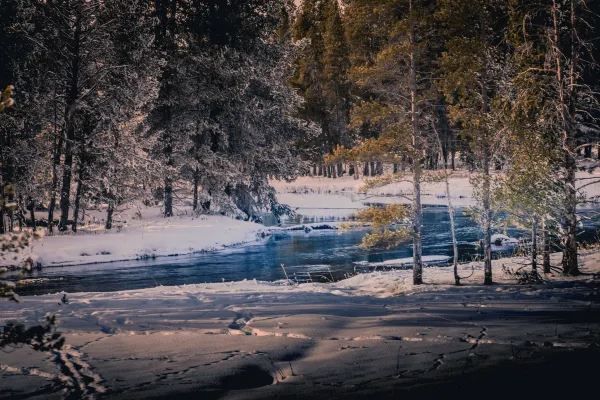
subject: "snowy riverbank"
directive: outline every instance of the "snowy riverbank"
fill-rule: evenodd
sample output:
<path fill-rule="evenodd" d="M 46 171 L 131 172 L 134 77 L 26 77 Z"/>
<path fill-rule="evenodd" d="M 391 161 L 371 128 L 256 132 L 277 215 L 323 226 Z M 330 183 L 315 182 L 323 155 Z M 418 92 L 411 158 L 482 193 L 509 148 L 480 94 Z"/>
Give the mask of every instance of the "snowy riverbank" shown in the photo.
<path fill-rule="evenodd" d="M 31 251 L 33 258 L 43 266 L 65 265 L 78 265 L 181 255 L 216 250 L 261 240 L 261 233 L 266 229 L 262 225 L 221 216 L 177 217 L 166 219 L 159 216 L 150 217 L 131 221 L 128 226 L 110 232 L 98 231 L 90 231 L 72 235 L 63 235 L 47 236 L 35 242 Z"/>
<path fill-rule="evenodd" d="M 363 194 L 361 189 L 368 178 L 363 178 L 356 180 L 350 176 L 335 179 L 320 177 L 301 177 L 292 182 L 274 181 L 270 182 L 277 191 L 279 200 L 283 203 L 287 204 L 298 213 L 304 216 L 314 218 L 331 217 L 346 218 L 370 204 L 410 204 L 410 195 L 412 191 L 412 183 L 408 182 L 394 183 L 370 190 Z M 452 203 L 456 207 L 465 207 L 474 206 L 476 202 L 473 193 L 473 187 L 470 181 L 471 175 L 466 171 L 456 171 L 451 174 L 450 185 Z M 422 182 L 422 205 L 427 206 L 447 206 L 445 182 Z M 593 198 L 597 200 L 600 195 L 600 170 L 593 172 L 581 171 L 576 174 L 579 180 L 578 187 L 582 187 L 582 191 L 588 199 Z"/>
<path fill-rule="evenodd" d="M 286 285 L 281 282 L 265 283 L 252 281 L 153 288 L 120 292 L 69 294 L 66 305 L 61 302 L 62 294 L 24 297 L 21 304 L 4 303 L 0 310 L 0 322 L 18 318 L 33 324 L 49 312 L 58 316 L 60 330 L 66 334 L 69 355 L 92 366 L 86 373 L 113 399 L 166 398 L 177 393 L 193 393 L 211 398 L 259 399 L 303 393 L 304 399 L 328 393 L 338 398 L 350 393 L 367 397 L 381 391 L 389 394 L 397 384 L 404 390 L 417 380 L 423 385 L 508 362 L 514 367 L 524 360 L 537 360 L 583 349 L 590 351 L 599 344 L 600 330 L 597 275 L 600 271 L 600 252 L 590 251 L 582 255 L 583 271 L 589 275 L 573 278 L 549 275 L 543 284 L 519 285 L 501 270 L 503 265 L 516 268 L 522 260 L 506 259 L 494 262 L 495 286 L 483 286 L 480 268 L 460 287 L 452 287 L 451 268 L 431 267 L 425 270 L 425 286 L 412 287 L 408 270 L 362 275 L 333 284 Z M 0 364 L 0 387 L 12 389 L 10 395 L 31 395 L 46 399 L 58 393 L 46 383 L 61 376 L 48 359 L 24 347 L 3 355 Z M 460 274 L 471 274 L 471 266 L 463 265 Z"/>

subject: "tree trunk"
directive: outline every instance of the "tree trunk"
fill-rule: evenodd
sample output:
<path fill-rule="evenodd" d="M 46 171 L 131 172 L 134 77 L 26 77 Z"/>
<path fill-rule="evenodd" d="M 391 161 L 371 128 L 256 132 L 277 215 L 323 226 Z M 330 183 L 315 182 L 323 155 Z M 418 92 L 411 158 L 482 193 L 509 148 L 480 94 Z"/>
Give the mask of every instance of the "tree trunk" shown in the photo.
<path fill-rule="evenodd" d="M 37 228 L 36 226 L 35 209 L 35 202 L 31 196 L 28 199 L 28 209 L 30 213 L 30 217 L 33 231 L 35 232 Z"/>
<path fill-rule="evenodd" d="M 563 258 L 562 262 L 564 275 L 579 275 L 578 261 L 577 228 L 577 221 L 576 208 L 577 198 L 575 173 L 576 169 L 576 163 L 573 156 L 568 153 L 566 155 L 566 168 L 567 172 L 565 181 L 567 194 L 565 198 L 565 216 L 563 222 L 563 228 L 566 233 L 566 238 L 563 253 Z"/>
<path fill-rule="evenodd" d="M 363 176 L 368 177 L 369 175 L 369 162 L 365 161 L 364 163 L 363 170 Z"/>
<path fill-rule="evenodd" d="M 80 170 L 79 175 L 79 179 L 78 179 L 76 192 L 74 204 L 73 217 L 72 231 L 77 233 L 77 228 L 79 216 L 80 209 L 81 195 L 83 191 L 83 177 L 82 175 L 84 171 Z"/>
<path fill-rule="evenodd" d="M 193 183 L 193 211 L 197 213 L 198 207 L 198 200 L 199 180 L 199 172 L 197 167 L 194 172 Z"/>
<path fill-rule="evenodd" d="M 455 285 L 460 285 L 460 277 L 458 273 L 458 257 L 459 259 L 457 236 L 456 238 L 455 217 L 455 210 L 452 202 L 449 178 L 448 167 L 447 163 L 445 161 L 443 170 L 444 170 L 445 185 L 450 226 L 452 243 L 453 253 L 453 271 L 454 275 Z M 434 125 L 433 127 L 436 134 L 438 145 L 441 151 L 443 151 L 442 146 L 442 142 L 440 137 Z"/>
<path fill-rule="evenodd" d="M 576 179 L 575 141 L 574 110 L 573 100 L 576 83 L 577 59 L 575 45 L 576 40 L 575 24 L 576 20 L 574 4 L 573 0 L 569 3 L 571 7 L 570 46 L 569 63 L 565 63 L 568 67 L 568 71 L 564 70 L 563 62 L 564 52 L 560 51 L 561 41 L 561 27 L 559 21 L 559 15 L 561 11 L 555 0 L 552 1 L 553 40 L 555 63 L 555 73 L 558 91 L 559 112 L 562 125 L 562 150 L 564 154 L 564 165 L 565 177 L 562 183 L 565 191 L 564 217 L 562 223 L 566 236 L 564 243 L 562 264 L 564 274 L 569 275 L 579 274 L 577 249 L 577 223 L 576 208 L 577 202 Z"/>
<path fill-rule="evenodd" d="M 423 283 L 422 241 L 422 215 L 421 192 L 421 155 L 418 153 L 422 152 L 418 122 L 417 103 L 417 85 L 415 52 L 416 42 L 414 27 L 411 16 L 411 25 L 409 33 L 410 53 L 410 69 L 409 73 L 411 130 L 413 157 L 413 203 L 412 207 L 413 219 L 412 223 L 413 233 L 413 285 L 419 285 Z M 412 15 L 412 0 L 409 0 L 409 6 L 410 12 Z"/>
<path fill-rule="evenodd" d="M 67 230 L 70 202 L 70 194 L 72 173 L 73 161 L 73 146 L 75 138 L 75 122 L 74 115 L 79 92 L 80 45 L 81 31 L 81 10 L 78 8 L 73 41 L 73 57 L 71 61 L 71 76 L 69 84 L 69 88 L 66 101 L 65 120 L 66 135 L 63 170 L 63 177 L 60 195 L 60 203 L 61 215 L 59 225 L 59 230 L 63 231 Z"/>
<path fill-rule="evenodd" d="M 109 200 L 108 205 L 106 221 L 105 228 L 107 230 L 111 230 L 113 225 L 114 204 L 114 200 Z"/>
<path fill-rule="evenodd" d="M 173 217 L 173 190 L 172 181 L 171 177 L 166 177 L 164 181 L 164 217 Z"/>
<path fill-rule="evenodd" d="M 57 130 L 58 124 L 57 118 L 58 118 L 56 106 L 57 101 L 55 98 L 54 103 L 54 142 L 52 166 L 52 179 L 50 193 L 50 200 L 48 210 L 47 228 L 49 233 L 53 234 L 54 218 L 54 212 L 56 205 L 56 201 L 58 181 L 58 169 L 60 165 L 63 143 L 63 133 L 59 134 Z"/>
<path fill-rule="evenodd" d="M 532 229 L 531 233 L 532 235 L 531 250 L 531 258 L 532 272 L 537 275 L 537 264 L 538 248 L 538 244 L 537 240 L 538 232 L 537 233 L 538 227 L 538 223 L 537 218 L 534 218 L 532 225 Z"/>
<path fill-rule="evenodd" d="M 544 218 L 542 221 L 542 228 L 543 262 L 543 269 L 544 273 L 551 273 L 550 252 L 550 244 L 548 228 Z"/>
<path fill-rule="evenodd" d="M 493 283 L 492 272 L 492 262 L 491 239 L 492 230 L 491 229 L 492 216 L 491 207 L 491 184 L 489 152 L 488 144 L 485 138 L 484 148 L 483 173 L 484 177 L 483 184 L 483 220 L 484 242 L 484 284 L 489 285 Z"/>

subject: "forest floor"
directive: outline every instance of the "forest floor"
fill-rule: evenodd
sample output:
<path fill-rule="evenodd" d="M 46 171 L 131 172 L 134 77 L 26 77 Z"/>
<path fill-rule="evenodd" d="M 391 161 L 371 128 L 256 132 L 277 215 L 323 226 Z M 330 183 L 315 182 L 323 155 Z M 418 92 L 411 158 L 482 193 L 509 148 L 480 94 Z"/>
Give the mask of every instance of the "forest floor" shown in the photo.
<path fill-rule="evenodd" d="M 600 252 L 596 249 L 581 252 L 583 276 L 571 278 L 548 274 L 541 283 L 521 285 L 502 267 L 518 269 L 525 260 L 516 258 L 496 260 L 494 264 L 495 286 L 482 286 L 482 270 L 475 265 L 461 265 L 461 275 L 473 275 L 460 287 L 453 287 L 450 267 L 430 267 L 425 270 L 425 285 L 413 287 L 407 270 L 362 275 L 332 284 L 288 285 L 284 282 L 265 283 L 253 281 L 152 288 L 121 292 L 68 294 L 68 303 L 61 302 L 62 294 L 24 297 L 21 304 L 4 303 L 0 309 L 0 325 L 15 318 L 33 324 L 49 312 L 56 315 L 69 345 L 63 352 L 86 380 L 93 382 L 101 398 L 119 399 L 216 398 L 239 399 L 292 398 L 434 398 L 454 396 L 462 398 L 497 398 L 531 393 L 548 398 L 582 395 L 596 386 L 597 364 L 600 354 Z M 46 356 L 24 347 L 0 352 L 0 398 L 60 398 L 60 389 L 51 383 L 62 375 Z M 560 262 L 560 254 L 554 254 L 553 263 Z"/>

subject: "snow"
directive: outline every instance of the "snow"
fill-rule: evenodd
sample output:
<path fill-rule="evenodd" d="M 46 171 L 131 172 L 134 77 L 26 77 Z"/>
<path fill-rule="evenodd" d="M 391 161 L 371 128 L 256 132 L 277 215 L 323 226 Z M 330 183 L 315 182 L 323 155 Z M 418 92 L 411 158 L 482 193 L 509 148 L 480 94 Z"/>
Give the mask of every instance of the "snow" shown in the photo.
<path fill-rule="evenodd" d="M 413 262 L 413 257 L 406 257 L 408 258 L 392 259 L 381 262 L 369 262 L 363 261 L 355 262 L 355 264 L 367 266 L 372 267 L 383 267 L 406 266 L 411 266 Z M 446 263 L 450 260 L 450 256 L 436 255 L 431 255 L 429 256 L 422 256 L 422 260 L 425 265 L 437 264 Z"/>
<path fill-rule="evenodd" d="M 367 179 L 363 177 L 357 180 L 349 176 L 334 179 L 330 178 L 305 176 L 292 182 L 274 181 L 270 182 L 277 191 L 279 200 L 293 208 L 298 213 L 306 217 L 321 218 L 326 217 L 347 218 L 353 215 L 356 211 L 365 207 L 369 204 L 411 204 L 410 195 L 412 191 L 412 183 L 408 182 L 395 183 L 369 190 L 367 194 L 360 192 Z M 471 175 L 465 171 L 454 171 L 450 177 L 450 184 L 453 207 L 468 207 L 476 205 L 476 201 L 473 195 L 473 187 L 470 181 Z M 422 205 L 427 206 L 447 206 L 447 201 L 445 187 L 445 182 L 422 182 Z M 580 171 L 576 174 L 579 181 L 578 186 L 588 198 L 600 198 L 600 169 L 591 172 L 585 171 Z"/>
<path fill-rule="evenodd" d="M 537 285 L 516 285 L 513 279 L 502 272 L 502 265 L 518 267 L 523 259 L 506 259 L 494 261 L 495 286 L 482 286 L 483 272 L 475 265 L 461 265 L 460 275 L 474 274 L 463 282 L 464 286 L 454 288 L 451 267 L 429 267 L 424 270 L 425 285 L 412 287 L 410 270 L 361 275 L 333 284 L 286 285 L 282 282 L 268 283 L 254 281 L 163 287 L 108 293 L 69 293 L 67 305 L 60 302 L 61 294 L 25 297 L 21 304 L 1 303 L 0 322 L 19 318 L 33 324 L 47 313 L 56 314 L 69 346 L 64 351 L 76 363 L 89 365 L 88 372 L 111 399 L 165 397 L 175 393 L 214 394 L 227 389 L 226 398 L 246 399 L 277 398 L 295 393 L 311 398 L 331 387 L 337 397 L 386 392 L 410 385 L 470 374 L 479 369 L 508 362 L 513 369 L 520 360 L 541 362 L 562 352 L 593 351 L 600 329 L 598 318 L 597 285 L 593 275 L 600 272 L 600 253 L 595 249 L 581 254 L 582 268 L 589 275 L 573 278 L 548 275 L 544 283 Z M 54 390 L 48 383 L 59 373 L 47 359 L 23 346 L 3 354 L 0 363 L 0 386 L 21 397 L 34 393 L 42 398 Z M 561 255 L 555 254 L 552 262 L 558 262 Z"/>
<path fill-rule="evenodd" d="M 232 246 L 259 241 L 266 228 L 259 224 L 237 220 L 223 216 L 202 216 L 200 217 L 175 217 L 167 219 L 159 217 L 144 219 L 117 231 L 96 233 L 88 232 L 83 234 L 46 236 L 42 240 L 35 242 L 32 251 L 35 259 L 43 266 L 60 266 L 111 262 L 187 254 L 221 249 Z"/>

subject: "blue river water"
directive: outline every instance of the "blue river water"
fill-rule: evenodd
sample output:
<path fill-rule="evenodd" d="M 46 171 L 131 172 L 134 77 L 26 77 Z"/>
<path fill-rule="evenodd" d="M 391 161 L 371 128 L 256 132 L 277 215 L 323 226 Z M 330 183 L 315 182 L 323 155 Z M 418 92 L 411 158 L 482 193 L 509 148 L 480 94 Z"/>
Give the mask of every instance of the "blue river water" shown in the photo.
<path fill-rule="evenodd" d="M 38 294 L 59 292 L 104 291 L 131 290 L 150 287 L 254 279 L 268 281 L 284 279 L 283 264 L 289 268 L 309 268 L 316 265 L 328 265 L 337 276 L 354 271 L 354 261 L 376 262 L 412 256 L 412 248 L 409 240 L 397 249 L 368 251 L 357 247 L 367 230 L 323 231 L 279 233 L 259 243 L 228 250 L 195 255 L 93 265 L 46 268 L 36 272 L 29 278 L 39 278 L 36 283 L 19 288 L 19 294 Z M 449 222 L 446 208 L 432 207 L 424 210 L 423 255 L 452 255 Z M 481 236 L 481 230 L 465 213 L 459 210 L 456 217 L 457 235 L 462 261 L 471 260 L 479 254 L 477 243 Z M 588 225 L 584 234 L 591 240 L 598 233 L 596 225 Z M 527 234 L 510 228 L 507 233 L 511 236 L 518 237 Z"/>

